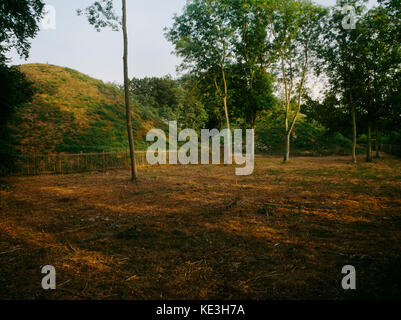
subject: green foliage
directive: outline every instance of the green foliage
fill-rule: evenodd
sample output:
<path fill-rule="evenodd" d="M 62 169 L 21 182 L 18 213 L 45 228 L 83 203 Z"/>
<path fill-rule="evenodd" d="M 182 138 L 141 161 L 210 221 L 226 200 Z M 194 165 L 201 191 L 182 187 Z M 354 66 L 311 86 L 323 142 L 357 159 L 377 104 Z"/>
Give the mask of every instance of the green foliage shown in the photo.
<path fill-rule="evenodd" d="M 99 33 L 103 28 L 110 27 L 114 31 L 118 31 L 121 27 L 122 23 L 121 18 L 114 11 L 114 6 L 112 0 L 101 0 L 99 1 L 95 1 L 94 3 L 83 10 L 81 9 L 76 10 L 78 16 L 85 15 L 87 18 L 89 23 L 94 26 L 94 27 Z"/>
<path fill-rule="evenodd" d="M 232 111 L 235 117 L 244 119 L 246 123 L 249 127 L 254 128 L 256 119 L 259 113 L 265 110 L 271 109 L 276 102 L 276 100 L 273 94 L 273 88 L 274 80 L 273 76 L 267 73 L 260 68 L 256 67 L 250 80 L 247 76 L 246 78 L 245 65 L 236 65 L 229 69 L 228 76 L 228 80 L 231 88 L 229 98 Z"/>
<path fill-rule="evenodd" d="M 399 0 L 380 0 L 377 8 L 366 10 L 363 0 L 347 1 L 355 7 L 359 18 L 355 29 L 347 30 L 342 27 L 343 14 L 341 4 L 331 7 L 330 12 L 310 1 L 302 0 L 281 1 L 277 0 L 189 0 L 182 15 L 174 17 L 174 24 L 166 33 L 166 37 L 174 46 L 176 54 L 184 59 L 181 68 L 192 71 L 176 81 L 170 77 L 134 79 L 130 82 L 130 94 L 135 106 L 132 115 L 133 128 L 138 150 L 147 147 L 143 137 L 152 127 L 165 128 L 167 121 L 176 120 L 182 128 L 223 128 L 229 117 L 236 128 L 256 127 L 256 145 L 260 152 L 283 153 L 283 135 L 289 135 L 296 153 L 324 155 L 332 153 L 349 154 L 352 142 L 348 139 L 353 135 L 352 114 L 356 114 L 359 143 L 369 141 L 363 133 L 368 125 L 375 124 L 383 133 L 381 141 L 389 144 L 400 143 L 401 107 L 401 80 L 400 17 Z M 2 73 L 2 98 L 1 119 L 9 119 L 15 107 L 19 105 L 11 128 L 21 130 L 13 135 L 28 152 L 91 152 L 124 150 L 127 146 L 123 88 L 96 80 L 71 69 L 45 65 L 24 68 L 34 83 L 36 94 L 32 103 L 25 103 L 29 97 L 29 87 L 22 76 L 7 70 Z M 0 19 L 1 33 L 0 61 L 4 60 L 3 54 L 13 43 L 21 54 L 26 54 L 29 45 L 23 36 L 34 35 L 41 10 L 40 1 L 9 1 L 0 6 L 5 13 Z M 118 30 L 122 20 L 114 13 L 112 0 L 97 1 L 79 14 L 85 14 L 98 31 L 106 26 Z M 306 84 L 311 73 L 324 74 L 329 80 L 322 98 L 315 101 L 307 96 Z M 32 8 L 32 17 L 21 14 L 21 21 L 13 20 L 9 27 L 3 18 Z M 7 154 L 7 143 L 2 143 L 0 153 Z M 3 140 L 12 141 L 2 127 Z"/>
<path fill-rule="evenodd" d="M 27 58 L 30 47 L 29 39 L 33 38 L 39 30 L 38 24 L 42 17 L 42 13 L 44 5 L 42 1 L 38 0 L 2 0 L 0 7 L 0 63 L 4 63 L 6 59 L 5 54 L 13 47 L 18 53 L 20 55 Z"/>
<path fill-rule="evenodd" d="M 398 39 L 400 9 L 395 9 L 394 4 L 398 1 L 380 1 L 383 5 L 367 10 L 364 5 L 366 1 L 355 0 L 348 3 L 353 6 L 359 16 L 356 24 L 355 29 L 344 29 L 341 22 L 344 17 L 341 6 L 333 6 L 325 23 L 324 36 L 318 51 L 321 59 L 319 69 L 328 77 L 329 85 L 326 91 L 326 98 L 321 102 L 308 100 L 305 105 L 306 112 L 309 118 L 317 120 L 333 132 L 339 132 L 348 136 L 352 136 L 351 118 L 355 113 L 357 133 L 370 132 L 372 128 L 376 128 L 380 131 L 391 131 L 391 127 L 396 128 L 401 120 L 400 113 L 401 89 L 400 82 L 401 50 Z M 358 143 L 370 142 L 366 135 L 365 139 L 359 139 Z M 370 162 L 370 153 L 366 159 Z"/>
<path fill-rule="evenodd" d="M 282 1 L 242 0 L 234 1 L 192 0 L 187 2 L 182 15 L 174 17 L 174 25 L 166 33 L 167 39 L 174 45 L 176 54 L 183 58 L 182 68 L 191 70 L 200 80 L 200 85 L 210 93 L 207 95 L 203 94 L 203 98 L 209 102 L 207 109 L 215 123 L 222 124 L 220 113 L 224 110 L 228 127 L 230 118 L 243 118 L 253 129 L 258 112 L 271 108 L 274 102 L 272 72 L 267 72 L 267 68 L 272 68 L 281 76 L 282 86 L 285 90 L 283 95 L 285 100 L 285 120 L 286 134 L 290 134 L 299 114 L 303 92 L 311 66 L 314 61 L 314 48 L 319 39 L 321 28 L 321 22 L 326 13 L 323 8 L 303 0 Z M 220 97 L 223 108 L 216 107 L 216 96 Z"/>
<path fill-rule="evenodd" d="M 191 128 L 197 130 L 204 128 L 204 125 L 207 120 L 207 114 L 203 105 L 196 95 L 194 95 L 193 88 L 194 82 L 191 77 L 185 77 L 179 80 L 174 80 L 168 76 L 161 78 L 155 78 L 133 79 L 130 84 L 130 90 L 133 95 L 135 100 L 141 105 L 147 107 L 142 107 L 145 112 L 147 118 L 151 118 L 155 116 L 160 117 L 166 121 L 177 121 L 180 127 L 185 128 Z"/>
<path fill-rule="evenodd" d="M 8 172 L 13 169 L 17 153 L 14 147 L 15 142 L 8 124 L 14 113 L 17 108 L 31 99 L 33 94 L 31 83 L 27 81 L 24 75 L 15 68 L 9 68 L 4 64 L 7 62 L 6 53 L 13 49 L 21 56 L 27 59 L 30 47 L 29 39 L 34 37 L 37 33 L 39 29 L 38 24 L 42 16 L 42 12 L 44 5 L 41 0 L 2 0 L 0 7 L 0 112 L 0 175 Z"/>
<path fill-rule="evenodd" d="M 9 68 L 1 64 L 0 65 L 0 146 L 0 175 L 13 169 L 17 153 L 14 146 L 15 142 L 9 127 L 8 126 L 9 121 L 14 115 L 16 109 L 21 107 L 21 105 L 31 100 L 33 95 L 32 84 L 28 81 L 26 79 L 25 75 L 15 68 Z"/>
<path fill-rule="evenodd" d="M 330 131 L 315 121 L 308 120 L 307 117 L 302 116 L 296 124 L 291 136 L 294 154 L 303 155 L 313 155 L 318 156 L 335 154 L 342 155 L 346 155 L 350 154 L 352 141 L 345 137 L 340 133 Z M 283 125 L 282 127 L 283 118 L 274 113 L 265 112 L 257 121 L 256 126 L 256 150 L 263 153 L 274 154 L 281 154 L 283 151 Z"/>
<path fill-rule="evenodd" d="M 187 2 L 182 15 L 174 17 L 174 23 L 171 29 L 166 30 L 166 37 L 175 47 L 176 54 L 183 58 L 182 68 L 191 70 L 197 72 L 207 72 L 213 69 L 218 69 L 225 65 L 232 55 L 230 48 L 230 42 L 234 34 L 234 29 L 229 18 L 230 14 L 229 8 L 227 1 L 207 0 L 192 0 Z"/>

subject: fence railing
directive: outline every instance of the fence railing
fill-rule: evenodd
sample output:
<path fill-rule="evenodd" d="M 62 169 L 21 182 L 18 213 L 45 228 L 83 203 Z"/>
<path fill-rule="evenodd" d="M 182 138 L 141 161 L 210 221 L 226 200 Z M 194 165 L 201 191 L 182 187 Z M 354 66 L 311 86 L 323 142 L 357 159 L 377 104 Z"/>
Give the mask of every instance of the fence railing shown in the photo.
<path fill-rule="evenodd" d="M 126 169 L 130 168 L 130 154 L 128 150 L 121 152 L 84 153 L 74 154 L 39 154 L 23 155 L 17 162 L 15 166 L 15 171 L 6 175 L 32 175 L 55 174 L 63 174 L 87 172 L 98 171 L 105 171 L 115 169 Z M 146 151 L 136 151 L 136 164 L 138 168 L 142 168 L 150 166 L 146 158 Z M 170 151 L 164 151 L 166 154 L 166 163 L 170 162 Z M 220 163 L 224 164 L 224 154 L 222 149 L 221 152 Z M 212 160 L 212 150 L 210 150 L 209 156 Z M 199 151 L 199 164 L 201 155 Z"/>
<path fill-rule="evenodd" d="M 18 160 L 16 164 L 16 174 L 25 175 L 58 174 L 77 173 L 81 172 L 104 171 L 114 169 L 122 169 L 129 168 L 130 164 L 130 155 L 129 150 L 125 152 L 113 152 L 91 153 L 67 154 L 45 154 L 25 155 Z M 138 151 L 136 154 L 136 163 L 139 168 L 148 166 L 145 151 Z"/>
<path fill-rule="evenodd" d="M 386 144 L 381 144 L 380 146 L 380 150 L 392 155 L 399 156 L 400 158 L 401 154 L 401 147 L 400 145 Z"/>

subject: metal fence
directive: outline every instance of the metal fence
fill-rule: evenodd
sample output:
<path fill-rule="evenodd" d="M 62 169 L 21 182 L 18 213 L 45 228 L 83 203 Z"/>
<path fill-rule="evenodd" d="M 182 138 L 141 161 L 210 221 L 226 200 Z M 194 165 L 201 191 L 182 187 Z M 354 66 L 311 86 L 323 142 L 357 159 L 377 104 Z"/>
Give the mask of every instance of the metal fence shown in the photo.
<path fill-rule="evenodd" d="M 77 173 L 81 172 L 104 171 L 114 169 L 124 169 L 130 167 L 130 155 L 129 150 L 125 152 L 113 152 L 91 153 L 69 154 L 45 154 L 25 155 L 18 160 L 16 164 L 16 170 L 15 174 L 26 175 L 57 174 Z M 145 151 L 136 152 L 136 163 L 139 168 L 147 166 L 146 153 Z"/>
<path fill-rule="evenodd" d="M 380 150 L 386 152 L 386 153 L 401 157 L 401 147 L 400 145 L 386 144 L 381 144 L 380 146 Z"/>
<path fill-rule="evenodd" d="M 7 172 L 7 175 L 32 175 L 55 174 L 64 174 L 99 171 L 102 172 L 114 169 L 130 169 L 130 154 L 128 150 L 123 152 L 82 153 L 76 154 L 66 154 L 62 153 L 54 154 L 43 154 L 23 155 L 16 163 L 14 172 Z M 136 163 L 138 168 L 142 168 L 150 166 L 146 158 L 146 151 L 136 151 Z M 166 164 L 170 161 L 170 151 L 164 151 L 166 154 Z M 221 150 L 220 164 L 224 164 L 224 151 Z M 209 157 L 212 159 L 212 152 L 210 149 Z M 200 151 L 198 155 L 200 158 Z"/>

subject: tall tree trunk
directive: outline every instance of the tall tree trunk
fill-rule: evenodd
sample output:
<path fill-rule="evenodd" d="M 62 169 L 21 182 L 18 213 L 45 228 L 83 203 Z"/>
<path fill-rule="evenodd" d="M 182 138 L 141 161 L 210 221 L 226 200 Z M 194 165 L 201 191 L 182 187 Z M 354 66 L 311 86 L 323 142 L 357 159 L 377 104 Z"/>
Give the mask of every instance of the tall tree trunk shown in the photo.
<path fill-rule="evenodd" d="M 371 134 L 371 123 L 369 119 L 368 123 L 367 134 L 367 144 L 366 157 L 366 161 L 368 162 L 372 162 L 372 151 Z"/>
<path fill-rule="evenodd" d="M 133 135 L 131 114 L 130 105 L 129 85 L 128 68 L 128 42 L 127 23 L 126 0 L 122 0 L 123 20 L 122 22 L 123 24 L 124 53 L 123 61 L 124 63 L 124 78 L 125 100 L 126 113 L 127 127 L 127 131 L 129 142 L 131 169 L 131 178 L 134 182 L 138 177 L 137 170 L 135 158 L 135 148 Z"/>
<path fill-rule="evenodd" d="M 226 121 L 226 125 L 228 130 L 230 130 L 230 125 L 228 112 L 227 101 L 227 97 L 226 95 L 223 99 L 224 108 Z"/>
<path fill-rule="evenodd" d="M 290 158 L 290 142 L 291 132 L 286 132 L 285 139 L 285 149 L 284 158 L 284 162 L 288 162 Z"/>
<path fill-rule="evenodd" d="M 376 153 L 375 157 L 378 158 L 380 158 L 380 150 L 379 152 L 380 147 L 379 136 L 379 130 L 377 122 L 376 125 L 376 130 L 375 145 Z"/>
<path fill-rule="evenodd" d="M 288 162 L 290 157 L 290 140 L 289 125 L 288 114 L 288 110 L 285 115 L 285 126 L 284 143 L 284 157 L 283 161 L 286 162 Z"/>
<path fill-rule="evenodd" d="M 368 119 L 367 138 L 367 148 L 366 153 L 367 151 L 366 160 L 368 162 L 372 162 L 372 148 L 371 129 L 371 116 L 372 104 L 372 100 L 371 85 L 370 78 L 371 70 L 368 70 L 368 91 L 369 95 L 368 110 Z"/>
<path fill-rule="evenodd" d="M 284 59 L 282 55 L 282 72 L 284 81 L 286 98 L 285 128 L 285 147 L 284 162 L 288 162 L 290 158 L 290 143 L 291 135 L 293 131 L 299 114 L 301 110 L 302 97 L 308 66 L 308 60 L 309 62 L 308 53 L 308 48 L 309 44 L 307 42 L 304 52 L 305 58 L 302 73 L 302 77 L 298 92 L 298 97 L 297 108 L 293 117 L 290 124 L 289 119 L 291 98 L 291 94 L 293 86 L 293 81 L 291 80 L 290 88 L 288 88 L 287 79 L 284 68 Z"/>
<path fill-rule="evenodd" d="M 230 124 L 228 110 L 227 101 L 228 95 L 228 91 L 226 79 L 225 74 L 224 68 L 222 65 L 222 75 L 224 86 L 224 99 L 223 97 L 224 108 L 226 120 L 227 129 L 230 130 Z"/>
<path fill-rule="evenodd" d="M 350 88 L 350 92 L 349 94 L 350 98 L 350 102 L 352 110 L 352 115 L 353 131 L 353 135 L 352 154 L 352 159 L 353 163 L 357 163 L 356 149 L 357 143 L 357 135 L 356 116 L 356 112 L 355 107 L 352 100 L 352 93 Z"/>
<path fill-rule="evenodd" d="M 290 141 L 289 122 L 289 118 L 290 100 L 291 90 L 289 90 L 284 65 L 284 58 L 282 54 L 281 55 L 281 66 L 283 78 L 285 94 L 285 126 L 284 147 L 284 157 L 283 161 L 288 163 L 290 156 Z"/>
<path fill-rule="evenodd" d="M 251 129 L 255 129 L 256 115 L 257 114 L 252 114 L 250 120 Z"/>

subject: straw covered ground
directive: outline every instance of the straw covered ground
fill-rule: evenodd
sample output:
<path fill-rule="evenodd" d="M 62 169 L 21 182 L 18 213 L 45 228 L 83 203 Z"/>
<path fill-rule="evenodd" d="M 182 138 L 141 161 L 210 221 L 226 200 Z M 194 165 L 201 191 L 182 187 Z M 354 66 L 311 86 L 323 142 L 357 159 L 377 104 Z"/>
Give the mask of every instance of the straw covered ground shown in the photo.
<path fill-rule="evenodd" d="M 277 157 L 257 157 L 254 175 L 241 177 L 235 176 L 233 166 L 166 166 L 141 170 L 139 182 L 129 182 L 129 172 L 124 170 L 98 173 L 3 178 L 0 183 L 0 298 L 5 299 L 340 299 L 401 297 L 401 161 L 388 156 L 370 163 L 351 164 L 349 157 L 295 158 L 286 165 Z M 44 291 L 41 287 L 42 265 L 54 265 L 57 273 L 57 290 Z M 357 291 L 344 291 L 341 286 L 342 266 L 354 265 L 357 273 Z"/>

